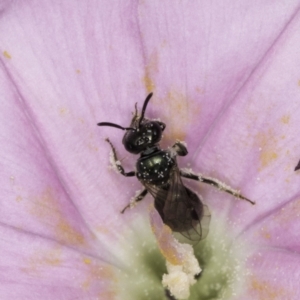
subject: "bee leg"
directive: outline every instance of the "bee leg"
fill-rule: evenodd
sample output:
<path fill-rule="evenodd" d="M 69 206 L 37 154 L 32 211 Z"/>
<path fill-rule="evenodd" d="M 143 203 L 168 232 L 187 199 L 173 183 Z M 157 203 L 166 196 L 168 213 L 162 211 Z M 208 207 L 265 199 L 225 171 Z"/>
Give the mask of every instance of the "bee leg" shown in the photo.
<path fill-rule="evenodd" d="M 240 192 L 240 191 L 234 189 L 218 180 L 218 179 L 213 178 L 204 176 L 200 174 L 198 175 L 191 172 L 188 172 L 180 170 L 180 175 L 183 177 L 190 179 L 199 181 L 210 185 L 220 190 L 228 193 L 232 195 L 237 198 L 245 200 L 249 202 L 253 205 L 256 203 L 253 201 L 243 196 Z"/>
<path fill-rule="evenodd" d="M 145 197 L 148 192 L 147 189 L 143 189 L 142 191 L 137 193 L 137 195 L 130 200 L 130 203 L 120 212 L 123 214 L 127 208 L 133 207 L 136 203 L 137 202 L 141 201 Z"/>
<path fill-rule="evenodd" d="M 188 149 L 187 151 L 186 145 L 185 143 L 178 140 L 176 140 L 176 142 L 171 148 L 174 152 L 175 150 L 176 155 L 182 156 L 186 156 L 188 153 Z"/>
<path fill-rule="evenodd" d="M 113 169 L 124 176 L 129 177 L 135 176 L 135 171 L 127 172 L 126 173 L 121 163 L 118 159 L 116 151 L 113 145 L 108 138 L 104 140 L 109 143 L 111 147 L 112 151 L 111 156 L 111 162 Z"/>

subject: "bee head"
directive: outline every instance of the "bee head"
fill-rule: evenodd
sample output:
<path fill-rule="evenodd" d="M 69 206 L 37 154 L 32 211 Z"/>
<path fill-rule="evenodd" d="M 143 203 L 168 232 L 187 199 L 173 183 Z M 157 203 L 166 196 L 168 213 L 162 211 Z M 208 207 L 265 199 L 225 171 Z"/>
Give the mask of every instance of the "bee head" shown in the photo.
<path fill-rule="evenodd" d="M 160 141 L 162 137 L 162 133 L 166 126 L 164 123 L 156 120 L 151 120 L 144 118 L 145 110 L 146 112 L 147 105 L 153 94 L 154 93 L 150 93 L 145 100 L 143 106 L 142 110 L 141 115 L 139 115 L 136 107 L 135 113 L 131 122 L 130 127 L 123 127 L 119 125 L 112 123 L 107 122 L 103 122 L 96 124 L 99 126 L 109 126 L 118 128 L 126 131 L 122 141 L 126 150 L 131 153 L 135 154 L 139 154 L 145 150 L 154 146 Z"/>

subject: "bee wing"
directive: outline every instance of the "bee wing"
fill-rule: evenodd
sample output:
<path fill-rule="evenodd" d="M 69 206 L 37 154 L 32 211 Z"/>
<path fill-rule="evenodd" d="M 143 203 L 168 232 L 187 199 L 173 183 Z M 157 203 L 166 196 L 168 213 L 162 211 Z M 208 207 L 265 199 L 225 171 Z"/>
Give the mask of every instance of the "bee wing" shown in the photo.
<path fill-rule="evenodd" d="M 210 214 L 207 206 L 203 204 L 199 196 L 195 192 L 184 186 L 181 178 L 179 168 L 175 166 L 171 174 L 170 187 L 164 210 L 166 218 L 166 223 L 176 224 L 178 228 L 177 232 L 181 233 L 183 236 L 192 241 L 199 241 L 207 236 L 210 220 Z"/>
<path fill-rule="evenodd" d="M 169 186 L 164 188 L 144 183 L 147 190 L 151 193 L 155 200 L 155 206 L 162 218 L 163 222 L 171 228 L 173 232 L 178 232 L 188 239 L 197 242 L 206 237 L 210 220 L 210 214 L 206 205 L 202 203 L 198 196 L 192 191 L 183 185 L 178 167 L 174 166 L 170 174 Z"/>
<path fill-rule="evenodd" d="M 142 181 L 143 184 L 148 191 L 153 197 L 155 201 L 154 203 L 155 205 L 156 210 L 158 211 L 163 221 L 164 221 L 164 213 L 163 211 L 167 197 L 168 197 L 169 189 L 167 186 L 165 187 L 154 185 Z"/>

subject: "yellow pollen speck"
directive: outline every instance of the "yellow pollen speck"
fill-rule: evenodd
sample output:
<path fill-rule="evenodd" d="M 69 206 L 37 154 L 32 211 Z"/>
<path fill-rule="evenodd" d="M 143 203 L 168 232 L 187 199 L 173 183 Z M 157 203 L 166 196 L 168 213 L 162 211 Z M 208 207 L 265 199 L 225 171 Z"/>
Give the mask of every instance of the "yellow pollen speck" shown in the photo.
<path fill-rule="evenodd" d="M 57 248 L 56 248 L 49 251 L 45 251 L 41 250 L 34 252 L 28 259 L 28 267 L 23 268 L 24 273 L 25 272 L 37 272 L 46 266 L 54 267 L 58 266 L 62 263 L 61 256 L 61 249 Z"/>
<path fill-rule="evenodd" d="M 86 257 L 84 259 L 83 257 L 83 262 L 88 265 L 89 264 L 91 264 L 91 259 Z"/>
<path fill-rule="evenodd" d="M 197 102 L 190 101 L 185 94 L 175 91 L 170 91 L 167 95 L 161 102 L 168 107 L 168 111 L 166 116 L 160 117 L 164 120 L 168 120 L 168 125 L 167 130 L 165 134 L 165 138 L 168 143 L 172 143 L 176 139 L 184 141 L 186 137 L 187 126 L 193 122 L 193 119 L 199 118 L 201 107 L 199 103 Z"/>
<path fill-rule="evenodd" d="M 265 151 L 261 153 L 260 157 L 263 168 L 264 167 L 268 166 L 272 161 L 276 160 L 278 156 L 276 152 L 272 151 Z"/>
<path fill-rule="evenodd" d="M 10 54 L 6 51 L 3 51 L 3 54 L 5 58 L 10 59 L 12 58 Z"/>
<path fill-rule="evenodd" d="M 264 168 L 268 166 L 278 159 L 279 156 L 278 151 L 278 140 L 279 136 L 278 136 L 271 130 L 268 131 L 263 133 L 259 133 L 257 136 L 257 140 L 259 145 L 260 153 L 260 165 L 261 165 L 260 169 Z"/>
<path fill-rule="evenodd" d="M 49 265 L 56 266 L 61 264 L 60 252 L 58 253 L 52 252 L 54 253 L 50 253 L 45 259 L 45 263 Z"/>
<path fill-rule="evenodd" d="M 145 76 L 144 74 L 143 81 L 145 86 L 148 93 L 153 91 L 155 88 L 155 86 L 152 78 L 153 76 L 153 74 L 157 73 L 158 69 L 158 56 L 156 52 L 151 55 L 148 63 L 145 68 Z"/>
<path fill-rule="evenodd" d="M 52 188 L 46 188 L 41 194 L 31 198 L 29 202 L 33 205 L 30 207 L 32 215 L 36 218 L 42 219 L 46 223 L 52 224 L 51 228 L 53 228 L 56 239 L 69 245 L 82 245 L 80 246 L 86 245 L 85 237 L 81 231 L 77 229 L 75 225 L 69 221 L 68 216 L 63 207 L 60 201 L 59 196 Z"/>
<path fill-rule="evenodd" d="M 281 122 L 284 124 L 288 124 L 290 120 L 290 116 L 289 115 L 285 115 L 281 118 Z"/>
<path fill-rule="evenodd" d="M 143 79 L 146 89 L 148 93 L 153 91 L 154 89 L 154 83 L 150 77 L 149 74 L 146 74 L 144 78 Z"/>
<path fill-rule="evenodd" d="M 81 70 L 80 69 L 76 69 L 76 73 L 79 74 L 81 74 Z"/>
<path fill-rule="evenodd" d="M 64 116 L 68 114 L 69 112 L 67 108 L 63 107 L 62 107 L 60 108 L 59 109 L 59 114 L 62 116 Z"/>
<path fill-rule="evenodd" d="M 23 201 L 21 200 L 23 199 L 20 195 L 16 197 L 16 201 L 18 202 Z"/>
<path fill-rule="evenodd" d="M 257 293 L 258 298 L 256 299 L 263 300 L 275 300 L 290 299 L 287 294 L 288 291 L 286 291 L 282 288 L 279 287 L 278 284 L 273 284 L 269 282 L 261 280 L 262 281 L 256 280 L 258 279 L 253 278 L 251 282 L 252 290 Z"/>
<path fill-rule="evenodd" d="M 98 284 L 99 280 L 111 282 L 111 283 L 116 282 L 116 278 L 112 268 L 110 267 L 104 267 L 100 265 L 95 262 L 95 264 L 87 264 L 86 269 L 86 276 L 80 285 L 82 289 L 86 290 L 90 288 L 92 286 L 96 284 Z M 104 292 L 110 293 L 112 291 L 110 285 L 107 285 L 104 289 L 103 293 Z M 115 299 L 113 298 L 108 298 L 104 297 L 106 298 L 99 298 L 102 299 Z"/>
<path fill-rule="evenodd" d="M 268 239 L 272 238 L 271 237 L 271 235 L 267 230 L 267 229 L 263 227 L 262 229 L 261 227 L 261 233 L 263 238 Z"/>
<path fill-rule="evenodd" d="M 85 243 L 84 236 L 79 232 L 78 232 L 73 228 L 71 226 L 68 222 L 62 219 L 61 219 L 58 224 L 56 228 L 56 233 L 62 240 L 67 241 L 68 244 L 75 245 L 81 245 Z"/>

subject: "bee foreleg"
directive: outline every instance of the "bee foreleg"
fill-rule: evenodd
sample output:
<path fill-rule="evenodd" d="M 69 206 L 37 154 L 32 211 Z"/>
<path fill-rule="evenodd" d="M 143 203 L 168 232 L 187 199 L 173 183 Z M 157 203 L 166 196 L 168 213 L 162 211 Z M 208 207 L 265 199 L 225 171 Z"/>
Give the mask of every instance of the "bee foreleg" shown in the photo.
<path fill-rule="evenodd" d="M 113 145 L 108 138 L 104 140 L 107 141 L 110 145 L 112 150 L 110 158 L 110 161 L 113 169 L 118 173 L 122 174 L 123 176 L 130 177 L 135 176 L 135 171 L 127 172 L 126 173 L 121 163 L 118 159 L 116 151 Z"/>
<path fill-rule="evenodd" d="M 136 196 L 135 196 L 131 199 L 129 204 L 120 212 L 123 213 L 124 213 L 127 208 L 131 208 L 135 206 L 137 202 L 141 201 L 145 197 L 148 192 L 147 189 L 143 189 L 141 192 L 137 192 Z"/>
<path fill-rule="evenodd" d="M 217 179 L 210 177 L 204 176 L 201 174 L 194 174 L 192 171 L 180 170 L 180 175 L 183 177 L 190 179 L 199 181 L 210 185 L 220 190 L 228 193 L 232 195 L 237 198 L 245 200 L 249 202 L 254 205 L 256 203 L 251 200 L 245 197 L 241 194 L 239 190 L 236 190 Z"/>

